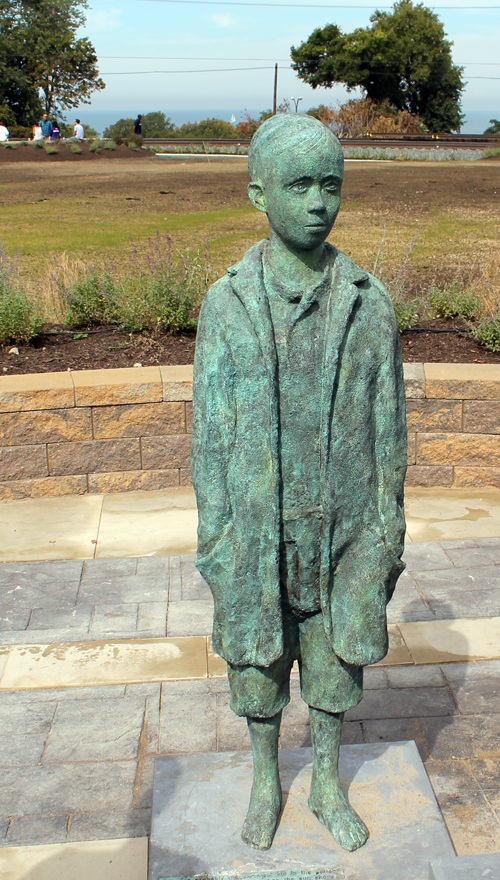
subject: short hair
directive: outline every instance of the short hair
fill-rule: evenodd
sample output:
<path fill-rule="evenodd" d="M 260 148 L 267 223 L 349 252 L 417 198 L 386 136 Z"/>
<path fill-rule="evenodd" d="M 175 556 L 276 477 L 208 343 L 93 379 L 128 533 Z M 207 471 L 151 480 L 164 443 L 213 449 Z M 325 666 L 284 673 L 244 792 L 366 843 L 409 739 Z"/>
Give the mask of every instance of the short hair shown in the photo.
<path fill-rule="evenodd" d="M 253 136 L 248 154 L 248 167 L 251 181 L 264 181 L 268 174 L 269 168 L 269 160 L 285 152 L 306 153 L 319 143 L 329 147 L 336 156 L 343 170 L 343 152 L 339 141 L 330 129 L 317 119 L 311 116 L 295 113 L 286 113 L 272 116 L 259 127 Z"/>
<path fill-rule="evenodd" d="M 76 118 L 75 121 L 75 123 L 80 124 L 80 119 Z"/>

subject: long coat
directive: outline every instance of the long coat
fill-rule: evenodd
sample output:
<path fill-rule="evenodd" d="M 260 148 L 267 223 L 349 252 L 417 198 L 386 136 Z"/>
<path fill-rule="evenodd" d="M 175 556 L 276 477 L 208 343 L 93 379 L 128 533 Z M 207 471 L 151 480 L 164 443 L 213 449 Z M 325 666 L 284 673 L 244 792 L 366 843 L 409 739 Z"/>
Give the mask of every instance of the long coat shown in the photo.
<path fill-rule="evenodd" d="M 279 561 L 280 529 L 280 489 L 277 357 L 269 306 L 262 278 L 263 241 L 249 249 L 242 260 L 208 290 L 200 315 L 193 378 L 192 472 L 199 513 L 197 567 L 212 591 L 214 602 L 213 646 L 216 652 L 234 665 L 268 666 L 283 653 L 283 637 Z M 324 525 L 321 543 L 320 599 L 326 635 L 337 655 L 350 664 L 366 665 L 379 661 L 388 651 L 386 607 L 404 565 L 401 561 L 404 539 L 403 485 L 406 467 L 406 435 L 403 372 L 394 310 L 387 291 L 378 280 L 361 269 L 347 256 L 331 247 L 334 263 L 328 308 L 321 407 L 321 489 Z"/>

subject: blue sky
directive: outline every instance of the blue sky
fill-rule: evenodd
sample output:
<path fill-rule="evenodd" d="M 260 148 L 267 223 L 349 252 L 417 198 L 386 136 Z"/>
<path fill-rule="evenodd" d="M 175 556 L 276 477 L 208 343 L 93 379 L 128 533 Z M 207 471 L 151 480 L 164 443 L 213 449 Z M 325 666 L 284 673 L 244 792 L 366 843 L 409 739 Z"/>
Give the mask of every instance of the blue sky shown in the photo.
<path fill-rule="evenodd" d="M 307 109 L 321 102 L 334 103 L 346 95 L 342 87 L 313 90 L 301 82 L 287 66 L 290 46 L 306 39 L 313 29 L 333 21 L 346 31 L 369 24 L 370 9 L 344 9 L 294 8 L 284 4 L 282 8 L 247 7 L 239 0 L 232 5 L 197 5 L 149 0 L 90 0 L 85 31 L 96 49 L 106 89 L 93 97 L 91 107 L 80 108 L 80 114 L 93 124 L 100 120 L 112 121 L 118 115 L 161 109 L 178 121 L 210 115 L 216 110 L 228 118 L 233 112 L 238 120 L 245 108 L 254 111 L 271 107 L 275 60 L 280 63 L 278 98 L 301 97 L 300 109 Z M 465 9 L 436 9 L 453 46 L 454 62 L 465 65 L 465 74 L 469 81 L 464 94 L 463 107 L 471 120 L 500 116 L 500 8 L 486 10 L 477 7 Z M 225 72 L 187 73 L 194 69 L 202 71 L 223 67 Z M 145 75 L 131 75 L 130 71 L 153 71 Z M 234 70 L 230 68 L 265 68 L 258 70 Z M 498 77 L 497 81 L 474 77 Z M 461 0 L 449 0 L 451 6 Z M 128 75 L 111 75 L 119 71 Z M 491 6 L 499 0 L 488 0 Z M 176 73 L 153 72 L 170 70 Z"/>

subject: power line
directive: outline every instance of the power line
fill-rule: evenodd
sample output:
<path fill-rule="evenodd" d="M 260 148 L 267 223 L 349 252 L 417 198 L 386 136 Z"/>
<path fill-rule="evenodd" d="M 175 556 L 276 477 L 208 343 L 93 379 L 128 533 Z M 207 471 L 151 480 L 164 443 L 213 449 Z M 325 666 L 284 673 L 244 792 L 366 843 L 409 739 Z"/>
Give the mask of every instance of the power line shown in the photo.
<path fill-rule="evenodd" d="M 274 68 L 270 66 L 268 67 L 252 67 L 234 68 L 202 69 L 180 70 L 161 70 L 139 71 L 125 71 L 103 72 L 99 75 L 104 76 L 109 76 L 116 75 L 120 76 L 141 75 L 171 74 L 204 73 L 249 71 L 270 70 Z M 500 80 L 500 77 L 473 76 L 469 76 L 468 79 L 493 80 Z M 370 76 L 382 76 L 386 75 L 384 72 L 370 72 Z M 287 68 L 280 67 L 280 71 L 285 69 L 294 70 L 291 67 Z"/>
<path fill-rule="evenodd" d="M 231 62 L 235 61 L 246 62 L 272 62 L 287 63 L 290 59 L 262 58 L 237 58 L 199 57 L 167 56 L 108 56 L 100 55 L 99 60 L 103 59 L 110 60 L 160 60 L 207 61 L 220 61 Z M 473 62 L 457 61 L 453 63 L 462 66 L 500 66 L 500 62 Z"/>

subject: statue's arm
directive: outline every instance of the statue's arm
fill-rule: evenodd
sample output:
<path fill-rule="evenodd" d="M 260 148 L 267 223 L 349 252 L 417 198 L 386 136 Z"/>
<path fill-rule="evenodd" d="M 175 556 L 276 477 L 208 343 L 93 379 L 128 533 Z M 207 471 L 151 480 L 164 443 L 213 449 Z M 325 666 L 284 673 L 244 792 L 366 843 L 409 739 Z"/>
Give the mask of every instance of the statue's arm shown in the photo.
<path fill-rule="evenodd" d="M 210 552 L 232 520 L 232 513 L 227 484 L 228 460 L 234 442 L 235 410 L 233 395 L 233 374 L 231 353 L 227 340 L 226 328 L 227 310 L 224 306 L 225 300 L 223 282 L 219 282 L 208 293 L 203 304 L 199 322 L 193 376 L 193 415 L 191 457 L 192 477 L 197 499 L 199 517 L 198 554 L 204 556 Z"/>

